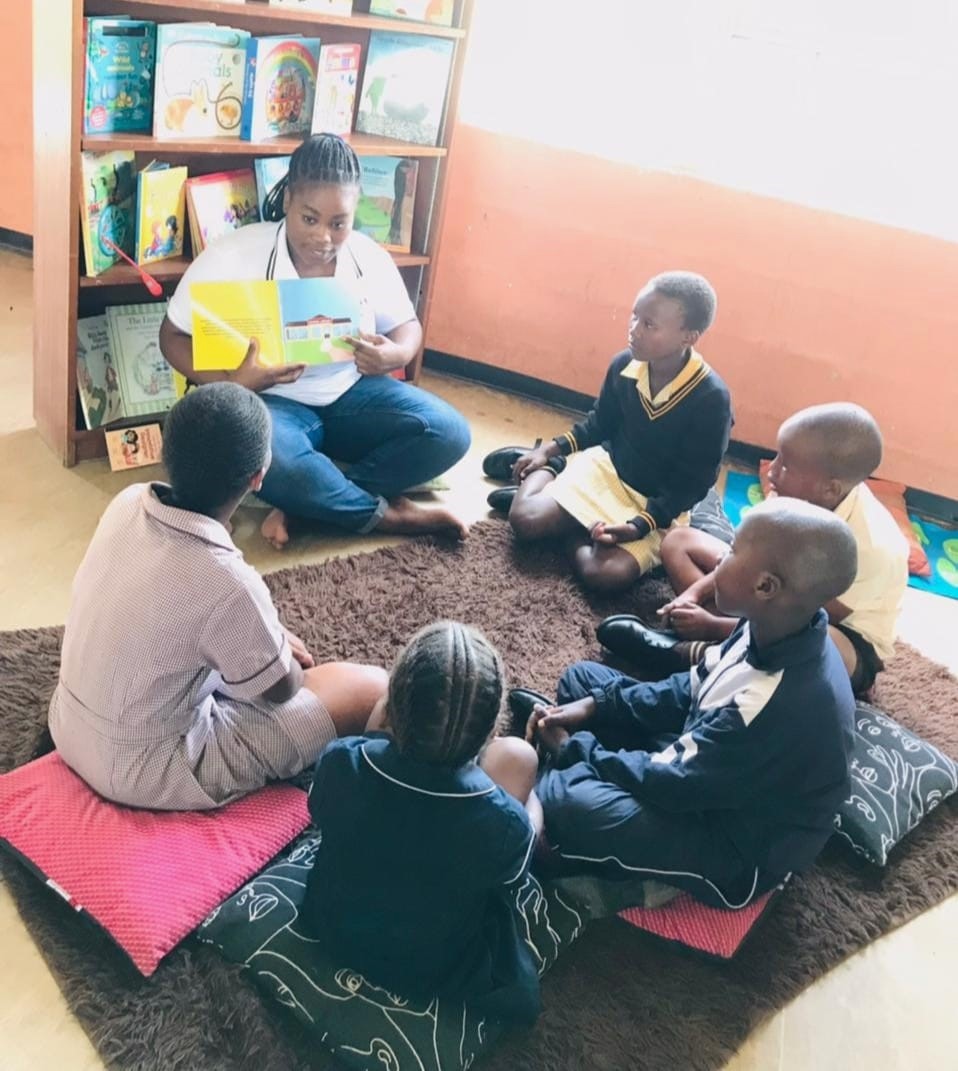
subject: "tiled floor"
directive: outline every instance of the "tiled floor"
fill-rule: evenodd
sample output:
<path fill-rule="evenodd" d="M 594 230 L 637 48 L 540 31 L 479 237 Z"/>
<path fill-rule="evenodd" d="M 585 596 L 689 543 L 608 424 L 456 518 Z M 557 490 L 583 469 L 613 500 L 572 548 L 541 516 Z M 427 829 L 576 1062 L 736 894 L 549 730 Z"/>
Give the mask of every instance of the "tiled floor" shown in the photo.
<path fill-rule="evenodd" d="M 958 896 L 848 960 L 757 1031 L 728 1066 L 736 1071 L 857 1071 L 929 1071 L 958 1067 L 953 1013 L 958 955 Z M 0 459 L 0 630 L 62 623 L 67 609 L 71 579 L 99 516 L 111 496 L 137 476 L 111 474 L 103 461 L 65 471 L 39 440 L 31 421 L 31 273 L 29 260 L 0 251 Z M 85 1071 L 103 1066 L 67 1008 L 52 977 L 27 934 L 4 888 L 0 890 L 0 1071 Z M 426 385 L 453 402 L 468 416 L 474 431 L 474 448 L 455 470 L 446 499 L 472 521 L 486 516 L 480 458 L 491 447 L 527 439 L 526 428 L 548 437 L 567 426 L 563 413 L 456 381 L 427 376 Z M 958 604 L 909 591 L 902 626 L 902 637 L 958 672 Z M 382 543 L 350 538 L 299 540 L 284 555 L 274 552 L 257 538 L 257 513 L 244 510 L 234 536 L 250 560 L 262 571 L 372 548 Z"/>

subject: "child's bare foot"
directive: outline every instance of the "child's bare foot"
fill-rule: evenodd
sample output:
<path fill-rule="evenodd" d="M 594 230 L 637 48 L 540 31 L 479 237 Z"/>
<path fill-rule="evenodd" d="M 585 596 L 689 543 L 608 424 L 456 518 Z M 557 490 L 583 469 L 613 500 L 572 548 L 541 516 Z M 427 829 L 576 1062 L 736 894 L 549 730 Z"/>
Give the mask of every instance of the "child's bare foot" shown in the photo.
<path fill-rule="evenodd" d="M 272 509 L 260 527 L 261 534 L 276 550 L 283 550 L 288 543 L 290 538 L 287 519 L 285 513 L 278 509 Z"/>
<path fill-rule="evenodd" d="M 420 504 L 403 497 L 398 497 L 390 501 L 386 510 L 376 528 L 377 532 L 402 534 L 435 532 L 453 529 L 460 540 L 468 536 L 468 525 L 444 506 L 437 504 Z"/>

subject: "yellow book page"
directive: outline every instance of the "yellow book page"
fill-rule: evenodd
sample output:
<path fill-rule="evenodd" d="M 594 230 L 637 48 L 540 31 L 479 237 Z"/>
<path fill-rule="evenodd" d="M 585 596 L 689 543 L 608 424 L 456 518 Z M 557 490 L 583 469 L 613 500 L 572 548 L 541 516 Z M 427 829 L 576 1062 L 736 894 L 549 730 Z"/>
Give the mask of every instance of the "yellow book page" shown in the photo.
<path fill-rule="evenodd" d="M 191 284 L 193 363 L 196 371 L 216 371 L 233 370 L 242 363 L 251 339 L 256 338 L 260 347 L 259 362 L 268 366 L 283 365 L 285 361 L 278 287 L 273 280 L 247 280 L 243 281 L 209 283 L 199 282 Z"/>

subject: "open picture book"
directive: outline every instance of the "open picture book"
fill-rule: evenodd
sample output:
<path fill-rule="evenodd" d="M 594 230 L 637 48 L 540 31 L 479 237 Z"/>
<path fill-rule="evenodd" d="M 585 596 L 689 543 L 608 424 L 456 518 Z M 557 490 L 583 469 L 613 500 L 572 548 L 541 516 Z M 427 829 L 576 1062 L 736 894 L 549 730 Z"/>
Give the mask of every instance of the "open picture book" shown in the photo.
<path fill-rule="evenodd" d="M 194 368 L 199 371 L 219 371 L 236 369 L 243 362 L 252 338 L 259 342 L 259 363 L 269 366 L 292 364 L 322 365 L 349 362 L 354 359 L 354 349 L 347 339 L 359 334 L 360 310 L 358 297 L 334 277 L 285 280 L 255 280 L 224 282 L 197 282 L 190 286 Z"/>

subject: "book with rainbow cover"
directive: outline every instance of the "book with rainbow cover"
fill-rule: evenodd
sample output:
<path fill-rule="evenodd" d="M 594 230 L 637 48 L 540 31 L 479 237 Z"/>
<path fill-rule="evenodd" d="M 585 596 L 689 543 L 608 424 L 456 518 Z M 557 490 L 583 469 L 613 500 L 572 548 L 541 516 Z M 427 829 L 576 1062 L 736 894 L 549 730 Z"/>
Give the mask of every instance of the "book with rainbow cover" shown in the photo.
<path fill-rule="evenodd" d="M 246 67 L 241 128 L 241 137 L 245 140 L 257 141 L 270 138 L 308 133 L 312 118 L 321 41 L 317 38 L 276 36 L 251 38 L 247 44 Z"/>
<path fill-rule="evenodd" d="M 345 339 L 359 333 L 360 310 L 358 297 L 334 277 L 284 280 L 252 280 L 221 282 L 198 282 L 190 285 L 194 369 L 198 371 L 222 371 L 235 369 L 242 363 L 252 337 L 259 342 L 259 362 L 266 366 L 302 363 L 309 365 L 333 365 L 354 361 L 354 349 Z"/>

